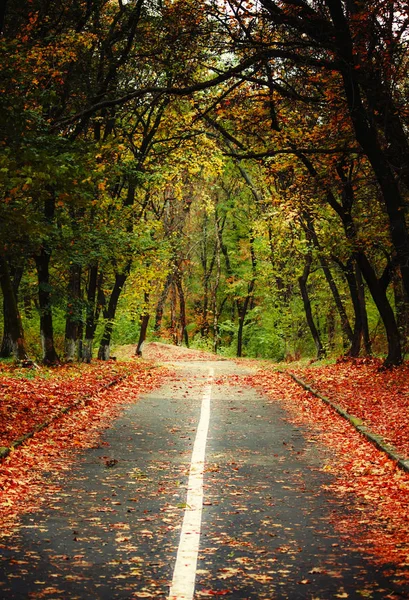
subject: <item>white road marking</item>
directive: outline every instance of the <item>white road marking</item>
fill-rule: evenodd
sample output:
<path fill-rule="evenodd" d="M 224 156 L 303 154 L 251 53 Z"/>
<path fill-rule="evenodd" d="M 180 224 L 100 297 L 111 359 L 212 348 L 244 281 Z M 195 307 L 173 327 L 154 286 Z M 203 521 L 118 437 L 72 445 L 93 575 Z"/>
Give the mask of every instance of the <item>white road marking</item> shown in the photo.
<path fill-rule="evenodd" d="M 203 479 L 205 460 L 205 453 L 210 417 L 211 383 L 214 376 L 214 369 L 210 368 L 208 382 L 203 394 L 200 417 L 193 449 L 189 474 L 186 504 L 180 539 L 171 587 L 168 598 L 170 600 L 192 600 L 194 595 L 196 572 L 201 530 L 201 524 L 203 501 Z"/>

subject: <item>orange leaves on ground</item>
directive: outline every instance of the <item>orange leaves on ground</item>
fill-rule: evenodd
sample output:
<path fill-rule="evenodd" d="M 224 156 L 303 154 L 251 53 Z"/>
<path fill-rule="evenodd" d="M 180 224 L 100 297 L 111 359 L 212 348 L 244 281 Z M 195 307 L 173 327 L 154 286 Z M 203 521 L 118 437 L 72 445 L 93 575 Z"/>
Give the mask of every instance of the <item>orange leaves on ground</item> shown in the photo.
<path fill-rule="evenodd" d="M 159 361 L 207 361 L 217 360 L 221 359 L 210 352 L 182 347 L 155 342 L 150 342 L 143 351 L 143 357 L 149 359 Z"/>
<path fill-rule="evenodd" d="M 0 524 L 3 534 L 7 534 L 16 522 L 19 514 L 36 510 L 43 499 L 58 491 L 58 480 L 70 466 L 75 457 L 75 450 L 92 447 L 100 443 L 100 434 L 122 410 L 125 405 L 136 401 L 141 393 L 148 391 L 160 385 L 167 373 L 165 369 L 153 369 L 151 364 L 144 361 L 131 363 L 102 363 L 69 367 L 63 367 L 48 371 L 46 380 L 41 374 L 32 380 L 11 377 L 17 372 L 11 372 L 0 379 L 7 397 L 4 403 L 11 408 L 9 414 L 2 406 L 1 427 L 7 426 L 6 434 L 2 439 L 3 446 L 23 434 L 65 407 L 86 396 L 87 402 L 79 403 L 76 408 L 54 420 L 50 426 L 37 433 L 23 445 L 11 452 L 0 464 Z M 112 381 L 119 381 L 115 386 L 106 387 Z M 53 482 L 51 486 L 48 480 L 51 473 Z"/>
<path fill-rule="evenodd" d="M 335 410 L 291 380 L 287 375 L 271 371 L 260 371 L 253 379 L 253 384 L 264 392 L 273 401 L 279 401 L 287 410 L 291 421 L 301 426 L 307 426 L 311 432 L 311 443 L 321 443 L 333 452 L 323 456 L 326 463 L 323 469 L 333 475 L 333 480 L 327 487 L 330 492 L 347 500 L 353 510 L 347 514 L 335 514 L 333 523 L 343 534 L 370 554 L 375 554 L 380 563 L 392 563 L 402 567 L 402 578 L 407 577 L 407 566 L 409 562 L 409 518 L 407 512 L 409 501 L 409 474 L 399 469 L 391 459 L 368 441 L 347 421 L 340 416 Z M 389 402 L 393 403 L 398 389 L 402 393 L 406 388 L 405 379 L 408 373 L 407 367 L 389 372 L 378 372 L 375 363 L 361 366 L 352 364 L 308 369 L 308 379 L 305 371 L 297 370 L 297 375 L 315 387 L 319 381 L 319 392 L 341 405 L 349 412 L 357 414 L 356 409 L 369 391 L 375 392 L 379 402 L 386 403 L 389 390 Z M 378 418 L 383 419 L 383 428 L 387 426 L 386 408 L 379 412 L 371 412 L 372 401 L 367 403 L 364 414 L 372 429 Z M 390 414 L 395 414 L 395 409 L 391 406 Z M 362 381 L 362 388 L 355 384 Z M 402 400 L 396 400 L 402 408 Z M 346 401 L 347 397 L 351 399 L 350 405 Z M 401 423 L 406 423 L 406 414 Z M 335 379 L 340 372 L 340 380 Z"/>
<path fill-rule="evenodd" d="M 294 373 L 305 381 L 314 389 L 333 400 L 348 412 L 362 420 L 372 432 L 380 435 L 405 455 L 409 457 L 409 363 L 394 369 L 382 370 L 380 361 L 376 359 L 341 360 L 336 364 L 316 368 L 293 369 Z"/>
<path fill-rule="evenodd" d="M 38 425 L 58 414 L 61 410 L 75 403 L 78 399 L 92 395 L 109 383 L 117 380 L 128 372 L 127 367 L 114 363 L 70 365 L 50 368 L 43 368 L 37 371 L 2 366 L 0 370 L 0 392 L 2 399 L 0 406 L 0 446 L 8 446 L 19 437 L 31 431 Z"/>

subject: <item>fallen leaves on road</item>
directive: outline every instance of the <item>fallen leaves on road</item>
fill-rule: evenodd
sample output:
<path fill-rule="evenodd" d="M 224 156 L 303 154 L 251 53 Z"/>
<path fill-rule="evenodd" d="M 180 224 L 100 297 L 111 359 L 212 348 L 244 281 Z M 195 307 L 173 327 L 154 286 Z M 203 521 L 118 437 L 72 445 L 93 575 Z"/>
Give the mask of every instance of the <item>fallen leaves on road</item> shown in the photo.
<path fill-rule="evenodd" d="M 127 364 L 112 362 L 82 364 L 71 364 L 49 368 L 45 367 L 38 371 L 2 365 L 0 371 L 0 392 L 2 399 L 0 406 L 0 446 L 6 447 L 19 437 L 31 431 L 38 425 L 51 418 L 80 399 L 84 399 L 101 391 L 109 384 L 115 383 L 132 372 L 135 367 Z"/>
<path fill-rule="evenodd" d="M 327 397 L 336 401 L 344 410 L 360 419 L 374 433 L 381 435 L 385 441 L 393 445 L 409 458 L 409 364 L 404 364 L 398 368 L 383 370 L 379 359 L 365 359 L 341 360 L 334 364 L 317 367 L 290 369 L 294 374 L 301 378 L 314 389 Z"/>
<path fill-rule="evenodd" d="M 47 427 L 9 454 L 0 464 L 0 527 L 3 534 L 9 533 L 21 513 L 34 511 L 45 497 L 59 489 L 57 484 L 50 485 L 47 481 L 51 474 L 57 475 L 67 470 L 74 459 L 76 450 L 99 445 L 99 432 L 108 427 L 113 418 L 120 413 L 123 406 L 136 401 L 141 393 L 159 386 L 168 372 L 164 369 L 152 368 L 153 364 L 143 361 L 131 363 L 102 363 L 87 365 L 68 366 L 42 370 L 32 379 L 27 378 L 27 371 L 23 374 L 20 369 L 2 368 L 0 374 L 0 386 L 5 399 L 1 406 L 0 419 L 2 434 L 0 445 L 7 446 L 14 440 L 77 401 L 83 399 L 75 408 L 56 419 Z M 115 386 L 107 387 L 108 383 L 117 382 Z M 113 466 L 107 458 L 107 466 Z"/>
<path fill-rule="evenodd" d="M 323 468 L 335 477 L 327 489 L 332 493 L 347 498 L 353 509 L 350 514 L 334 516 L 334 524 L 345 536 L 353 538 L 355 543 L 361 545 L 362 551 L 376 554 L 380 563 L 385 564 L 389 562 L 402 567 L 402 573 L 397 572 L 396 576 L 407 577 L 407 567 L 409 563 L 409 521 L 407 510 L 409 503 L 409 475 L 398 468 L 395 463 L 358 433 L 351 424 L 338 415 L 336 411 L 302 388 L 286 375 L 272 370 L 259 371 L 251 380 L 253 384 L 260 389 L 273 401 L 278 401 L 287 409 L 291 422 L 301 426 L 306 425 L 311 429 L 311 443 L 320 442 L 334 451 L 331 459 Z M 378 385 L 378 401 L 386 402 L 386 395 L 390 393 L 391 413 L 395 415 L 393 405 L 397 390 L 403 391 L 408 385 L 404 380 L 409 371 L 407 367 L 391 372 L 381 372 L 377 378 L 375 369 L 371 364 L 366 367 L 356 366 L 326 368 L 314 370 L 315 381 L 307 380 L 312 384 L 320 381 L 320 392 L 328 397 L 330 388 L 333 393 L 333 400 L 339 403 L 338 389 L 343 399 L 355 396 L 354 411 L 349 404 L 344 407 L 356 415 L 355 407 L 364 402 L 365 395 L 369 389 L 375 390 L 375 379 Z M 367 375 L 358 379 L 362 384 L 362 388 L 351 385 L 357 372 Z M 336 384 L 336 374 L 339 370 L 342 376 L 340 385 Z M 323 373 L 332 373 L 333 379 L 328 376 L 329 388 L 325 387 L 327 378 Z M 401 419 L 402 424 L 407 423 L 407 415 Z M 297 371 L 300 377 L 305 377 L 305 372 Z M 371 410 L 369 405 L 365 413 L 370 416 Z M 382 414 L 387 415 L 385 408 Z"/>
<path fill-rule="evenodd" d="M 143 350 L 143 357 L 146 359 L 155 360 L 159 362 L 166 361 L 164 362 L 181 361 L 205 361 L 224 360 L 226 358 L 214 355 L 210 352 L 183 347 L 165 344 L 157 342 L 151 342 L 145 346 Z"/>

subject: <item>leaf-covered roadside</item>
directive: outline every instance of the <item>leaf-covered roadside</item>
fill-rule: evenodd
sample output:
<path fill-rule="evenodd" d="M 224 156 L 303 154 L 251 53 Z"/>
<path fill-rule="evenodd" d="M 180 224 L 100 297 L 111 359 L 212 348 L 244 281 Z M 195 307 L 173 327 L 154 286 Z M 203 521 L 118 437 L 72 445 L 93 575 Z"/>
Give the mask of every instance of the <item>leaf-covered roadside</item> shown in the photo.
<path fill-rule="evenodd" d="M 38 371 L 10 366 L 0 366 L 0 392 L 2 400 L 0 406 L 0 446 L 8 446 L 15 440 L 31 431 L 40 424 L 53 418 L 63 409 L 72 405 L 79 400 L 94 394 L 105 386 L 120 380 L 124 376 L 129 374 L 135 369 L 127 364 L 112 362 L 109 363 L 81 364 L 69 364 L 51 368 L 44 368 Z"/>
<path fill-rule="evenodd" d="M 302 379 L 314 389 L 338 404 L 350 414 L 356 416 L 374 433 L 381 435 L 386 442 L 392 445 L 405 456 L 409 457 L 409 364 L 405 364 L 399 368 L 383 370 L 379 359 L 363 359 L 349 360 L 345 359 L 333 364 L 320 367 L 298 368 L 290 370 L 296 375 Z"/>
<path fill-rule="evenodd" d="M 333 480 L 327 491 L 344 498 L 351 508 L 351 512 L 343 515 L 334 514 L 334 523 L 344 535 L 361 544 L 363 551 L 369 550 L 376 554 L 381 564 L 395 565 L 395 577 L 409 578 L 409 518 L 407 512 L 409 501 L 409 474 L 398 468 L 395 463 L 358 433 L 351 423 L 342 418 L 335 410 L 294 382 L 285 374 L 270 370 L 264 370 L 249 378 L 248 384 L 255 385 L 269 397 L 271 402 L 279 401 L 287 410 L 291 421 L 302 426 L 308 426 L 311 432 L 310 442 L 321 443 L 333 451 L 324 468 L 334 476 Z M 340 395 L 332 398 L 340 404 L 341 398 L 364 398 L 366 392 L 377 391 L 385 403 L 389 392 L 391 414 L 393 400 L 391 390 L 403 390 L 407 369 L 379 372 L 376 368 L 376 363 L 359 363 L 353 364 L 344 364 L 320 368 L 308 369 L 308 375 L 312 370 L 316 379 L 306 380 L 312 385 L 319 381 L 321 393 L 329 397 L 339 384 Z M 371 414 L 371 422 L 387 427 L 386 411 L 371 411 L 369 402 L 365 411 L 366 416 Z M 297 369 L 297 376 L 306 378 L 306 370 Z M 353 405 L 345 403 L 344 408 L 353 414 Z M 326 386 L 326 373 L 330 383 Z M 340 375 L 338 383 L 336 379 L 338 371 Z M 333 376 L 333 388 L 329 374 Z"/>
<path fill-rule="evenodd" d="M 132 363 L 102 363 L 72 367 L 66 366 L 47 371 L 43 370 L 33 379 L 27 379 L 17 369 L 2 370 L 0 381 L 2 394 L 5 398 L 1 406 L 1 445 L 6 445 L 68 407 L 80 401 L 73 411 L 67 412 L 10 454 L 0 465 L 0 527 L 4 535 L 9 532 L 20 514 L 34 510 L 44 498 L 58 488 L 55 483 L 51 486 L 47 480 L 52 474 L 54 483 L 62 473 L 69 468 L 76 450 L 98 446 L 100 433 L 121 410 L 122 406 L 136 401 L 139 395 L 160 385 L 167 373 L 166 369 L 154 367 L 149 361 L 140 361 Z M 109 383 L 118 381 L 116 385 L 108 387 Z"/>

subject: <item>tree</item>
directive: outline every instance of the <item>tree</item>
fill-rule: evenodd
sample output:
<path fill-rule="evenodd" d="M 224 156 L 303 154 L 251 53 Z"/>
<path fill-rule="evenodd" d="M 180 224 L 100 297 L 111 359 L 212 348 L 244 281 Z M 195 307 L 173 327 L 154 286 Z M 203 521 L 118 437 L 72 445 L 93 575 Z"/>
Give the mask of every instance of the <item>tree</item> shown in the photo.
<path fill-rule="evenodd" d="M 11 348 L 12 354 L 20 361 L 28 361 L 28 357 L 26 348 L 23 328 L 17 302 L 15 291 L 10 275 L 9 267 L 6 260 L 0 256 L 0 282 L 3 295 L 3 303 L 5 330 L 4 329 L 1 356 L 4 357 L 9 356 L 9 348 Z"/>

